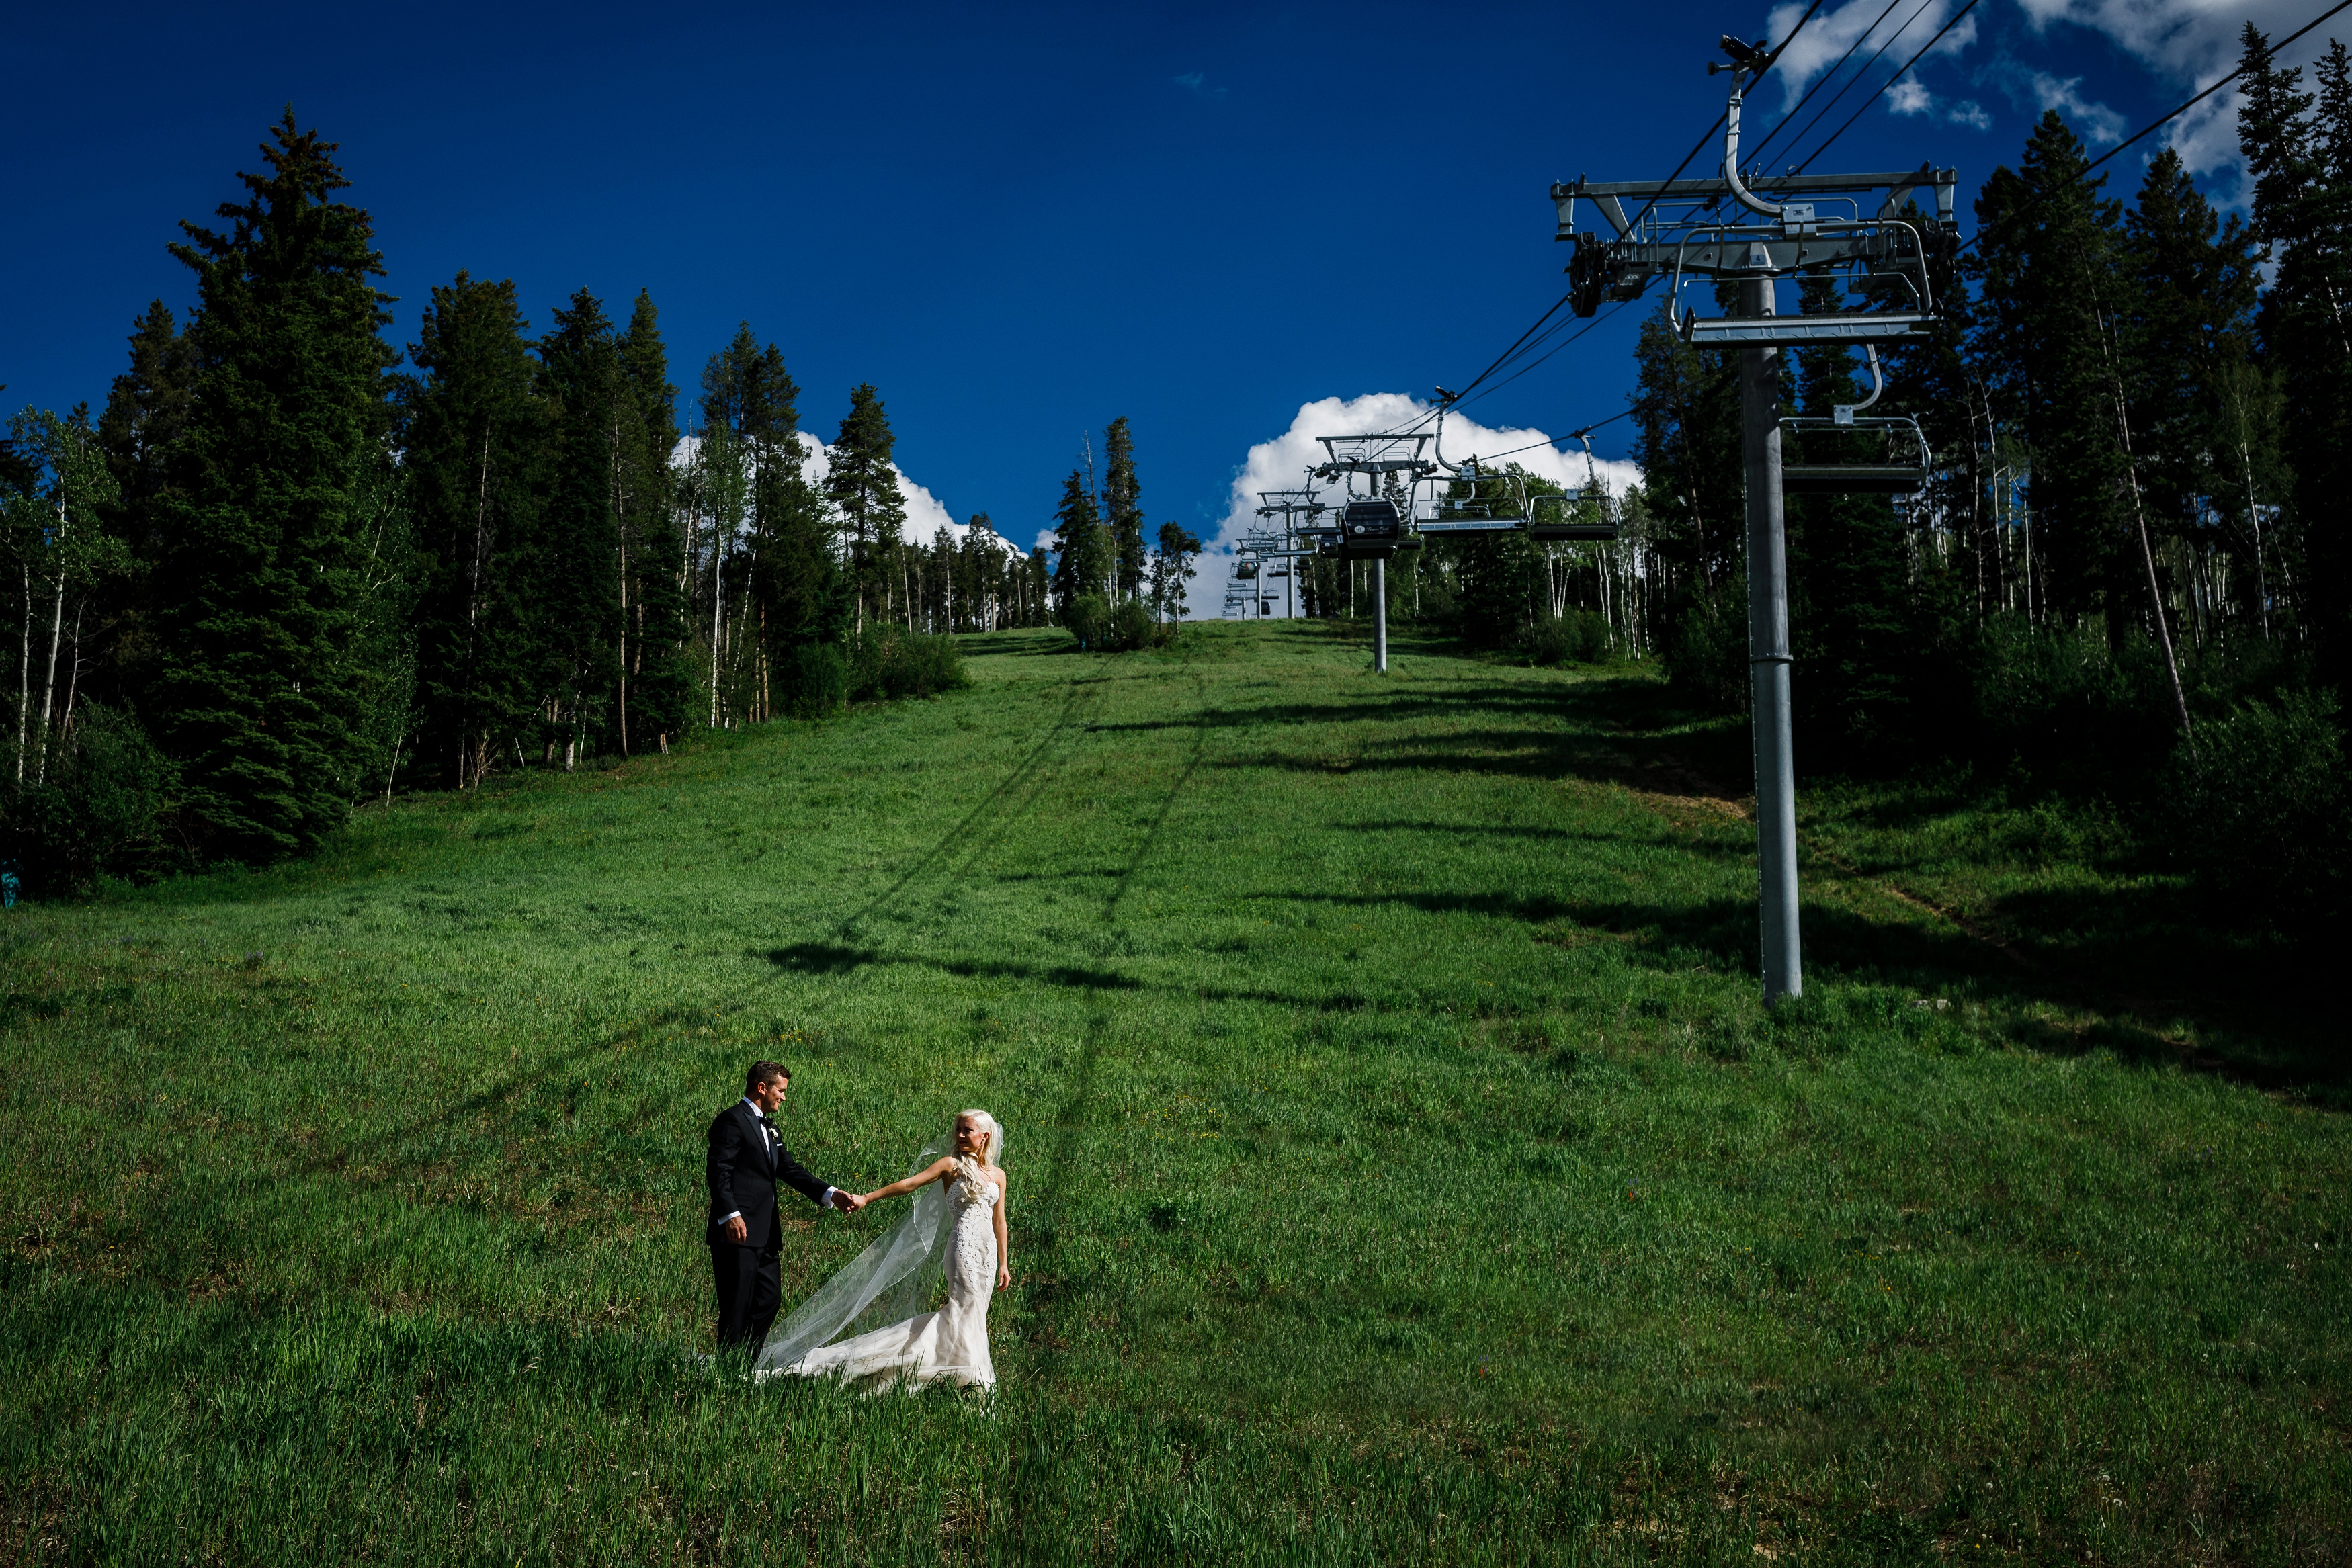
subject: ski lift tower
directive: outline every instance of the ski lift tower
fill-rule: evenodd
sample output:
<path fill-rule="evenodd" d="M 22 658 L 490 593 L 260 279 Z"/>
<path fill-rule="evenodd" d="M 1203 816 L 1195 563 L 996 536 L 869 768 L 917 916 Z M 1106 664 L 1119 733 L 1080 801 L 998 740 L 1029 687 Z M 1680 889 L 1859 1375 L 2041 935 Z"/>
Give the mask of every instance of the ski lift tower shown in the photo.
<path fill-rule="evenodd" d="M 1758 804 L 1761 967 L 1766 1004 L 1801 994 L 1790 702 L 1790 667 L 1778 357 L 1783 347 L 1868 346 L 1925 336 L 1938 319 L 1930 264 L 1953 253 L 1956 170 L 1748 177 L 1739 160 L 1742 91 L 1775 62 L 1762 47 L 1722 37 L 1731 80 L 1721 177 L 1658 183 L 1554 183 L 1559 238 L 1576 244 L 1568 271 L 1576 314 L 1591 318 L 1603 302 L 1637 300 L 1653 278 L 1669 278 L 1668 314 L 1685 343 L 1739 352 L 1753 738 Z M 1776 314 L 1775 281 L 1809 274 L 1839 274 L 1875 308 L 1810 316 Z M 1735 278 L 1742 285 L 1739 314 L 1707 320 L 1678 307 L 1685 281 Z M 1805 489 L 1888 490 L 1895 482 L 1882 470 L 1858 471 L 1849 481 L 1818 468 L 1807 473 Z M 1590 201 L 1610 233 L 1579 232 L 1575 226 L 1578 200 Z M 1913 196 L 1933 196 L 1933 215 L 1912 222 L 1906 210 Z"/>
<path fill-rule="evenodd" d="M 1258 517 L 1267 518 L 1278 516 L 1282 518 L 1284 550 L 1286 557 L 1285 599 L 1286 619 L 1295 618 L 1296 562 L 1302 555 L 1314 553 L 1298 551 L 1296 541 L 1299 529 L 1297 519 L 1304 515 L 1310 528 L 1328 507 L 1311 487 L 1260 493 L 1261 507 L 1255 510 Z"/>
<path fill-rule="evenodd" d="M 1374 669 L 1381 674 L 1388 671 L 1385 566 L 1403 541 L 1408 520 L 1394 502 L 1376 495 L 1381 478 L 1400 474 L 1408 488 L 1439 470 L 1421 454 L 1432 438 L 1428 434 L 1393 434 L 1321 437 L 1328 459 L 1313 470 L 1314 476 L 1328 481 L 1365 474 L 1375 494 L 1360 500 L 1350 496 L 1342 510 L 1334 553 L 1344 560 L 1370 559 L 1373 567 L 1371 589 L 1375 613 Z"/>

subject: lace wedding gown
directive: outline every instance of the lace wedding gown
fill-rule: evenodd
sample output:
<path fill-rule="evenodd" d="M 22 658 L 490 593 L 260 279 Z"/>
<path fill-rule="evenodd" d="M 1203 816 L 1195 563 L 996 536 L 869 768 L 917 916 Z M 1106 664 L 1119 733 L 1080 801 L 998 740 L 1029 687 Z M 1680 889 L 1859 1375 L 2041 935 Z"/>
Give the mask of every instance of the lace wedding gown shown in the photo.
<path fill-rule="evenodd" d="M 887 1386 L 902 1379 L 917 1385 L 943 1379 L 963 1386 L 992 1388 L 996 1381 L 989 1347 L 987 1320 L 999 1265 L 993 1211 L 1002 1196 L 995 1183 L 975 1174 L 952 1177 L 948 1193 L 955 1208 L 942 1261 L 949 1291 L 943 1307 L 808 1353 L 787 1366 L 769 1369 L 792 1375 L 836 1376 Z"/>

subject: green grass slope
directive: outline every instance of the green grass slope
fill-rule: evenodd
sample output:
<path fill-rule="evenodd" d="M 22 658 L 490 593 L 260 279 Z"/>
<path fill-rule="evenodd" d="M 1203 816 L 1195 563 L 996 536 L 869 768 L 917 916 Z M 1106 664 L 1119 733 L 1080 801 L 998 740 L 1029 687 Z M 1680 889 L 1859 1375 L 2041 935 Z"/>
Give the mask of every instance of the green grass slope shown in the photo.
<path fill-rule="evenodd" d="M 1354 643 L 1314 627 L 1203 628 L 1173 653 L 1097 659 L 1045 632 L 971 640 L 972 691 L 716 741 L 672 758 L 371 812 L 320 862 L 5 916 L 0 1272 L 0 1560 L 68 1563 L 1899 1562 L 2340 1563 L 2352 1556 L 2345 1119 L 2333 1091 L 2280 1087 L 2311 1035 L 2176 978 L 2195 955 L 2148 936 L 2173 891 L 2106 867 L 2080 826 L 1901 790 L 1808 801 L 1808 997 L 1768 1019 L 1748 967 L 1754 872 L 1736 729 L 1679 722 L 1648 677 L 1501 669 L 1407 645 L 1383 681 Z M 710 1375 L 699 1140 L 751 1058 L 793 1064 L 788 1139 L 818 1172 L 855 1186 L 889 1179 L 966 1104 L 1007 1124 L 1015 1286 L 997 1299 L 998 1399 L 866 1396 Z M 798 1212 L 786 1246 L 790 1301 L 888 1223 Z"/>

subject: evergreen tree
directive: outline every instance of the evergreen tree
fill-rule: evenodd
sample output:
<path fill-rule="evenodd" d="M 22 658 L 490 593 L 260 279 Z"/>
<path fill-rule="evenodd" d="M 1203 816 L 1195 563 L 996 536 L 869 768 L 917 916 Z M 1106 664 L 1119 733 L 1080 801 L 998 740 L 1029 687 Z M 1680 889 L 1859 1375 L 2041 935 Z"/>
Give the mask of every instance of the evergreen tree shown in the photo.
<path fill-rule="evenodd" d="M 672 386 L 656 309 L 648 293 L 639 291 L 628 329 L 616 345 L 622 386 L 615 507 L 621 527 L 623 633 L 620 702 L 620 749 L 624 755 L 648 749 L 667 750 L 668 737 L 683 732 L 691 711 L 694 683 L 688 645 L 685 550 L 671 461 L 678 438 Z"/>
<path fill-rule="evenodd" d="M 862 632 L 868 619 L 893 618 L 903 591 L 903 531 L 906 509 L 892 462 L 894 439 L 883 403 L 872 384 L 863 382 L 852 390 L 850 409 L 842 421 L 831 450 L 825 488 L 850 553 L 858 630 Z"/>
<path fill-rule="evenodd" d="M 2261 348 L 2277 381 L 2283 416 L 2283 451 L 2292 479 L 2294 524 L 2305 549 L 2305 608 L 2328 678 L 2352 688 L 2352 538 L 2347 538 L 2347 484 L 2352 484 L 2352 329 L 2345 315 L 2352 298 L 2352 64 L 2338 43 L 2320 64 L 2318 97 L 2300 91 L 2300 71 L 2279 67 L 2263 34 L 2246 26 L 2241 141 L 2253 189 L 2252 227 L 2276 266 L 2275 279 L 2260 309 Z"/>
<path fill-rule="evenodd" d="M 790 654 L 805 644 L 840 639 L 853 616 L 849 584 L 837 562 L 835 528 L 824 499 L 807 481 L 797 421 L 797 388 L 776 345 L 761 346 L 746 323 L 703 372 L 705 431 L 725 427 L 747 471 L 741 597 L 749 633 L 735 645 L 750 654 L 745 712 L 762 719 L 776 711 L 774 671 L 799 667 Z"/>
<path fill-rule="evenodd" d="M 1112 533 L 1116 552 L 1116 592 L 1120 599 L 1136 599 L 1143 593 L 1146 567 L 1145 524 L 1139 503 L 1139 485 L 1136 473 L 1131 433 L 1127 416 L 1115 418 L 1107 429 L 1106 466 L 1103 492 L 1105 519 Z"/>
<path fill-rule="evenodd" d="M 129 370 L 115 376 L 97 431 L 121 496 L 114 528 L 142 559 L 153 560 L 164 552 L 157 533 L 156 499 L 167 481 L 167 455 L 189 417 L 194 379 L 193 348 L 178 329 L 172 311 L 158 299 L 134 322 Z"/>
<path fill-rule="evenodd" d="M 2256 519 L 2249 513 L 2252 442 L 2242 442 L 2238 406 L 2247 392 L 2260 284 L 2253 237 L 2234 215 L 2225 225 L 2193 183 L 2176 152 L 2167 148 L 2152 161 L 2126 227 L 2125 258 L 2135 308 L 2123 333 L 2133 446 L 2152 528 L 2184 539 L 2196 533 L 2204 507 L 2232 520 L 2249 590 L 2261 577 L 2252 554 Z"/>
<path fill-rule="evenodd" d="M 1913 732 L 1909 713 L 1916 650 L 1909 608 L 1913 595 L 1902 524 L 1886 497 L 1866 495 L 1793 496 L 1786 502 L 1791 632 L 1799 672 L 1793 693 L 1804 715 L 1806 747 L 1821 761 L 1848 764 L 1891 761 Z M 1834 404 L 1858 402 L 1851 350 L 1839 347 L 1797 350 L 1797 404 L 1802 414 L 1827 419 Z M 1888 461 L 1884 436 L 1866 427 L 1853 432 L 1809 430 L 1801 444 L 1784 442 L 1784 461 L 1816 464 L 1883 464 Z M 1825 314 L 1836 308 L 1835 285 L 1826 278 L 1805 278 L 1800 287 L 1806 314 Z"/>
<path fill-rule="evenodd" d="M 184 782 L 184 820 L 210 852 L 257 862 L 308 851 L 341 822 L 360 786 L 366 702 L 350 665 L 368 547 L 353 499 L 389 423 L 386 390 L 394 357 L 376 336 L 389 301 L 370 281 L 383 273 L 367 214 L 333 198 L 349 184 L 333 160 L 335 146 L 298 127 L 289 110 L 262 150 L 268 172 L 239 175 L 248 199 L 218 209 L 232 225 L 225 234 L 183 224 L 189 241 L 171 248 L 197 276 L 198 307 L 186 332 L 194 373 L 185 422 L 172 444 L 155 515 L 164 550 L 155 586 L 155 654 L 146 706 Z"/>
<path fill-rule="evenodd" d="M 1022 581 L 1024 613 L 1023 625 L 1033 628 L 1043 627 L 1051 623 L 1049 610 L 1054 568 L 1047 550 L 1042 544 L 1032 548 L 1026 559 Z"/>
<path fill-rule="evenodd" d="M 1173 522 L 1162 525 L 1159 531 L 1158 549 L 1150 564 L 1150 600 L 1156 615 L 1162 620 L 1181 620 L 1187 611 L 1187 583 L 1198 574 L 1193 564 L 1202 548 L 1202 541 L 1195 535 Z"/>
<path fill-rule="evenodd" d="M 2119 276 L 2120 203 L 2098 196 L 2105 177 L 2084 181 L 2085 158 L 2080 142 L 2055 110 L 2046 113 L 2031 136 L 2019 170 L 1997 169 L 1976 204 L 1982 240 L 1973 264 L 1988 307 L 1978 346 L 1998 409 L 2020 426 L 2032 451 L 2031 500 L 2051 607 L 2067 621 L 2104 612 L 2111 642 L 2144 618 L 2146 593 L 2134 533 L 2116 397 L 2119 371 L 2113 334 L 2119 313 L 2128 312 L 2127 279 Z"/>
<path fill-rule="evenodd" d="M 480 283 L 461 270 L 450 285 L 433 288 L 409 357 L 416 373 L 403 386 L 401 435 L 407 515 L 420 576 L 413 621 L 419 701 L 415 755 L 457 789 L 474 787 L 528 729 L 538 694 L 534 636 L 539 619 L 530 563 L 537 547 L 550 420 L 533 385 L 535 371 L 513 282 Z"/>
<path fill-rule="evenodd" d="M 533 587 L 535 686 L 545 756 L 551 762 L 560 755 L 567 770 L 604 741 L 618 744 L 617 709 L 622 629 L 620 539 L 614 478 L 620 451 L 615 438 L 624 396 L 617 347 L 600 302 L 582 289 L 553 313 L 551 329 L 538 343 L 539 387 L 551 423 L 546 498 L 530 570 Z"/>
<path fill-rule="evenodd" d="M 1056 527 L 1053 583 L 1058 609 L 1066 617 L 1077 600 L 1088 595 L 1104 596 L 1116 568 L 1116 544 L 1103 523 L 1081 470 L 1074 469 L 1066 481 L 1063 499 L 1055 514 Z"/>
<path fill-rule="evenodd" d="M 1686 583 L 1706 586 L 1731 571 L 1738 559 L 1744 524 L 1737 355 L 1705 353 L 1685 344 L 1662 316 L 1649 315 L 1642 322 L 1636 348 L 1637 386 L 1632 399 L 1636 434 L 1633 455 L 1643 469 L 1655 530 L 1654 545 L 1662 560 Z"/>

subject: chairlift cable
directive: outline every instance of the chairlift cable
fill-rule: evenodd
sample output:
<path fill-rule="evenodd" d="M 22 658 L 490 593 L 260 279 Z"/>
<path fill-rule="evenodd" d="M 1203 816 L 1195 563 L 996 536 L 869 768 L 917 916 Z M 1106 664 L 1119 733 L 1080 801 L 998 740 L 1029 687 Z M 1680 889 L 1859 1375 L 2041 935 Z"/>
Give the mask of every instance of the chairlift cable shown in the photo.
<path fill-rule="evenodd" d="M 1449 400 L 1405 424 L 1380 434 L 1390 435 L 1409 433 L 1444 408 L 1460 406 L 1491 376 L 1511 360 L 1573 297 L 1573 289 L 1565 293 L 1508 347 Z M 1756 73 L 1759 80 L 1772 68 L 1784 52 L 1820 11 L 1826 0 L 1812 0 L 1811 4 L 1777 47 L 1770 50 Z M 1668 176 L 1664 183 L 1670 185 L 1682 175 L 1695 158 L 1711 143 L 1726 122 L 1726 113 L 1718 113 L 1712 124 Z M 1497 384 L 1505 385 L 1548 360 L 1562 349 L 1580 339 L 1601 319 L 1615 313 L 1613 309 L 1573 334 Z M 1627 225 L 1629 229 L 1640 223 L 1660 198 L 1654 193 L 1635 214 Z M 1971 8 L 1977 0 L 1969 0 Z"/>
<path fill-rule="evenodd" d="M 1805 108 L 1815 95 L 1831 81 L 1853 57 L 1862 44 L 1874 35 L 1901 0 L 1889 0 L 1886 7 L 1870 26 L 1859 35 L 1841 57 L 1809 88 L 1795 106 L 1780 117 L 1774 127 L 1757 141 L 1750 154 L 1751 163 L 1763 151 Z"/>
<path fill-rule="evenodd" d="M 1981 0 L 1969 1 L 1869 100 L 1859 106 L 1853 115 L 1812 151 L 1796 168 L 1795 172 L 1802 172 L 1844 133 L 1872 105 L 1896 84 L 1962 20 L 1971 14 Z"/>
<path fill-rule="evenodd" d="M 1893 45 L 1903 37 L 1934 1 L 1921 0 L 1921 4 L 1879 47 L 1860 69 L 1844 82 L 1838 89 L 1791 138 L 1792 144 L 1801 142 L 1855 85 L 1866 78 L 1871 69 Z M 1776 125 L 1766 140 L 1780 134 L 1780 126 Z M 1874 23 L 1872 31 L 1875 31 L 1878 23 Z"/>
<path fill-rule="evenodd" d="M 2072 180 L 2079 180 L 2244 74 L 2243 63 L 2172 110 L 2145 127 L 2084 167 Z M 1955 249 L 1955 255 L 1976 244 L 1990 227 L 2010 224 L 2035 210 L 2056 193 L 2045 191 L 2025 204 L 1970 235 Z M 2295 32 L 2268 47 L 2274 55 L 2351 5 L 2352 0 L 2343 0 Z"/>

